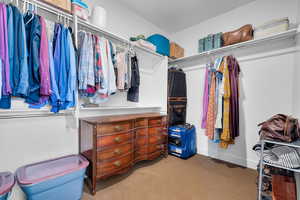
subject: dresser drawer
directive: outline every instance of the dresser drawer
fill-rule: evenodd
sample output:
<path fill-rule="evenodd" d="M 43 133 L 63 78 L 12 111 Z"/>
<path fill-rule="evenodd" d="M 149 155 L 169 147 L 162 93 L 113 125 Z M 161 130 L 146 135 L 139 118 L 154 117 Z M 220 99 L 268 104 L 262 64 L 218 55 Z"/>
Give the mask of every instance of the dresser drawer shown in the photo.
<path fill-rule="evenodd" d="M 140 147 L 148 144 L 148 137 L 136 137 L 135 142 L 136 149 L 137 148 L 139 148 Z"/>
<path fill-rule="evenodd" d="M 153 145 L 149 145 L 148 148 L 148 153 L 151 153 L 149 154 L 156 152 L 157 151 L 161 151 L 165 149 L 165 145 L 161 144 L 157 144 Z"/>
<path fill-rule="evenodd" d="M 160 127 L 152 127 L 148 129 L 149 136 L 158 135 L 167 135 L 167 128 L 163 126 L 158 126 Z"/>
<path fill-rule="evenodd" d="M 135 122 L 135 126 L 136 128 L 141 127 L 147 127 L 148 125 L 148 120 L 146 119 L 137 119 Z"/>
<path fill-rule="evenodd" d="M 139 157 L 145 155 L 147 155 L 148 151 L 148 147 L 149 146 L 145 145 L 143 146 L 142 146 L 136 149 L 135 152 L 135 157 Z"/>
<path fill-rule="evenodd" d="M 166 117 L 160 117 L 156 118 L 152 118 L 148 120 L 150 121 L 148 123 L 150 127 L 155 126 L 161 126 L 166 124 Z"/>
<path fill-rule="evenodd" d="M 136 136 L 137 137 L 144 137 L 148 135 L 148 128 L 140 128 L 135 130 Z"/>
<path fill-rule="evenodd" d="M 97 126 L 97 135 L 102 135 L 110 133 L 123 132 L 125 132 L 130 130 L 134 127 L 132 127 L 132 122 L 130 121 L 125 121 L 123 122 L 119 122 L 106 124 L 100 125 Z"/>
<path fill-rule="evenodd" d="M 162 155 L 162 151 L 157 151 L 148 155 L 148 160 L 153 160 L 161 156 Z"/>
<path fill-rule="evenodd" d="M 98 136 L 97 139 L 97 147 L 99 148 L 103 148 L 117 145 L 126 143 L 133 140 L 133 136 L 134 136 L 133 132 L 127 132 L 125 133 L 115 134 L 107 136 Z"/>
<path fill-rule="evenodd" d="M 166 142 L 167 136 L 165 135 L 156 135 L 149 137 L 149 144 L 161 144 L 165 142 Z"/>
<path fill-rule="evenodd" d="M 114 172 L 127 167 L 131 165 L 133 161 L 133 153 L 130 153 L 118 159 L 113 160 L 108 162 L 102 162 L 97 164 L 97 176 L 104 176 L 108 174 L 114 173 Z"/>
<path fill-rule="evenodd" d="M 147 145 L 140 147 L 135 150 L 135 157 L 136 157 L 149 154 L 153 153 L 157 151 L 161 151 L 164 150 L 165 146 L 166 145 L 160 144 L 156 144 L 152 145 L 147 146 L 149 145 Z"/>
<path fill-rule="evenodd" d="M 107 149 L 107 150 L 102 151 L 98 151 L 97 154 L 97 159 L 98 161 L 102 161 L 111 159 L 116 158 L 122 156 L 131 152 L 133 152 L 133 146 L 132 142 L 127 143 L 122 145 L 116 145 L 115 147 Z"/>

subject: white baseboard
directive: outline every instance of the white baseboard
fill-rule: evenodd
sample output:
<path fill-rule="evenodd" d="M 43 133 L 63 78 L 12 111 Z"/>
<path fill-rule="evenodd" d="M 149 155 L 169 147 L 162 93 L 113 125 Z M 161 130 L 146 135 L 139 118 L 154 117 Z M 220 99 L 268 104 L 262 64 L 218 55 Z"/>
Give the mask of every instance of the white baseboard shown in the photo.
<path fill-rule="evenodd" d="M 251 160 L 251 159 L 244 158 L 237 156 L 234 155 L 229 153 L 224 155 L 223 153 L 221 158 L 218 156 L 213 154 L 209 154 L 205 151 L 198 150 L 197 154 L 202 155 L 209 157 L 224 161 L 228 162 L 245 167 L 252 169 L 257 169 L 257 165 L 259 161 L 259 159 L 255 160 Z"/>

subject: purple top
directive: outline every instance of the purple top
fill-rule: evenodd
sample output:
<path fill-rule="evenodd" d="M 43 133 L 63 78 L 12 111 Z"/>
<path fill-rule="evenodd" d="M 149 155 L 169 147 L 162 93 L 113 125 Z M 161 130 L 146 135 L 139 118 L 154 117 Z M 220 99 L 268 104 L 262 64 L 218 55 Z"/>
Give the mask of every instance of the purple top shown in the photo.
<path fill-rule="evenodd" d="M 2 61 L 2 89 L 3 95 L 6 95 L 11 94 L 10 79 L 10 69 L 8 51 L 8 44 L 7 25 L 7 14 L 6 5 L 1 3 L 0 4 L 0 50 L 0 58 Z"/>
<path fill-rule="evenodd" d="M 41 16 L 40 18 L 41 28 L 41 35 L 40 54 L 40 75 L 41 79 L 40 86 L 40 94 L 43 96 L 49 96 L 51 95 L 50 76 L 50 69 L 49 54 L 48 49 L 49 51 L 48 42 L 46 29 L 46 25 L 44 17 Z"/>
<path fill-rule="evenodd" d="M 16 173 L 17 178 L 19 183 L 25 185 L 40 183 L 41 182 L 68 174 L 79 170 L 87 167 L 89 163 L 85 158 L 79 155 L 69 155 L 71 156 L 67 156 L 55 159 L 45 161 L 25 166 L 18 169 Z"/>
<path fill-rule="evenodd" d="M 204 129 L 206 128 L 207 115 L 209 99 L 209 93 L 208 95 L 209 91 L 208 78 L 208 69 L 206 66 L 205 79 L 204 87 L 203 102 L 203 112 L 201 128 Z"/>
<path fill-rule="evenodd" d="M 13 174 L 9 172 L 4 172 L 0 173 L 0 195 L 3 195 L 7 193 L 11 190 L 15 183 L 15 179 Z"/>

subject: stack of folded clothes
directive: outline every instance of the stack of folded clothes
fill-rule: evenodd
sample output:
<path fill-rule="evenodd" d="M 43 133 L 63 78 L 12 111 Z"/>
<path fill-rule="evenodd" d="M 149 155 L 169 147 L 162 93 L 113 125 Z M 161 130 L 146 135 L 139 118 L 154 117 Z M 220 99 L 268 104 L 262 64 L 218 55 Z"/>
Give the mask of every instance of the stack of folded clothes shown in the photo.
<path fill-rule="evenodd" d="M 298 168 L 300 168 L 300 163 L 299 148 L 295 148 L 287 146 L 276 146 L 276 145 L 272 147 L 266 147 L 266 149 L 264 151 L 263 160 L 268 163 L 275 165 L 293 169 Z M 261 149 L 261 147 L 260 145 L 256 145 L 254 148 L 255 151 L 259 153 L 260 153 Z"/>

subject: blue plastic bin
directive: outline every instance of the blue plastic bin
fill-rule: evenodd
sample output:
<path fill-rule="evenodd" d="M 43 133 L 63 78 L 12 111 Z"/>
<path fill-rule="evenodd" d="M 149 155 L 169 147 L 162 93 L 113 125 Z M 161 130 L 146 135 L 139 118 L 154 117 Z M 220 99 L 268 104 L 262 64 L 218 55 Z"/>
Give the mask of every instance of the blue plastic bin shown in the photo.
<path fill-rule="evenodd" d="M 148 41 L 156 46 L 156 52 L 165 56 L 170 56 L 170 43 L 168 39 L 162 35 L 158 34 L 155 34 L 147 38 L 147 42 Z"/>
<path fill-rule="evenodd" d="M 18 182 L 21 188 L 27 196 L 27 200 L 77 200 L 81 199 L 82 195 L 84 178 L 86 169 L 89 163 L 84 157 L 77 155 L 68 156 L 46 161 L 33 164 L 22 167 L 18 169 L 16 173 Z"/>
<path fill-rule="evenodd" d="M 13 174 L 9 172 L 4 172 L 0 173 L 0 200 L 7 200 L 10 195 L 12 189 L 15 183 L 15 179 Z"/>

